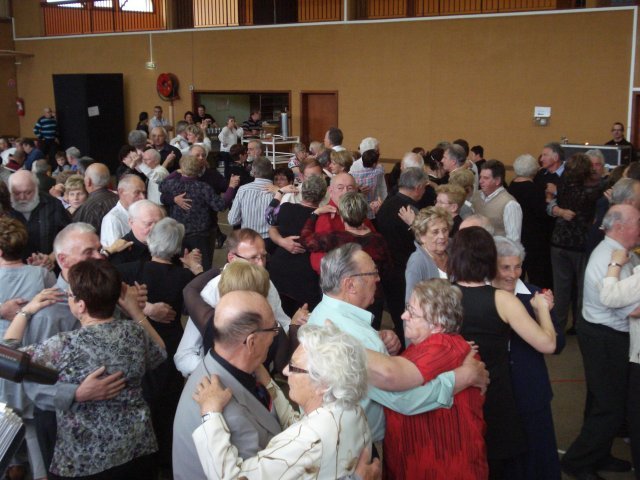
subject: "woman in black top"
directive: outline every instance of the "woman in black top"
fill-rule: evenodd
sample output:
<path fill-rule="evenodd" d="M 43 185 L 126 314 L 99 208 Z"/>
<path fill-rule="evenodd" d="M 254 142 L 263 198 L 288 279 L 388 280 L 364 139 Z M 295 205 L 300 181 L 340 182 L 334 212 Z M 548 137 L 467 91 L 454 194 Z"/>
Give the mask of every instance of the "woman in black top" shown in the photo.
<path fill-rule="evenodd" d="M 487 390 L 483 412 L 487 428 L 485 436 L 490 474 L 490 479 L 515 478 L 511 472 L 517 457 L 527 450 L 525 435 L 515 404 L 509 368 L 508 346 L 511 328 L 525 341 L 541 353 L 554 353 L 556 345 L 556 334 L 549 312 L 549 304 L 544 295 L 538 294 L 531 301 L 539 324 L 529 316 L 522 303 L 511 293 L 486 284 L 496 276 L 497 266 L 496 246 L 491 235 L 481 227 L 469 227 L 459 231 L 453 239 L 448 264 L 449 277 L 459 286 L 463 294 L 462 300 L 464 316 L 460 332 L 467 341 L 474 341 L 479 348 L 479 353 L 489 372 L 491 382 Z"/>

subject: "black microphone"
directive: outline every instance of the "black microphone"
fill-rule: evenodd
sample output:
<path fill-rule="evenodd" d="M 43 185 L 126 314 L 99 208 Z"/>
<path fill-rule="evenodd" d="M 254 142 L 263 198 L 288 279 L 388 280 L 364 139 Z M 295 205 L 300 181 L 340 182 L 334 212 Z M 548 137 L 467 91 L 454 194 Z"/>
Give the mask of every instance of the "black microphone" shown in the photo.
<path fill-rule="evenodd" d="M 51 385 L 56 383 L 58 379 L 58 372 L 55 370 L 31 361 L 31 357 L 24 352 L 2 345 L 0 345 L 0 377 L 20 384 L 24 380 L 30 381 L 41 384 L 47 384 Z"/>

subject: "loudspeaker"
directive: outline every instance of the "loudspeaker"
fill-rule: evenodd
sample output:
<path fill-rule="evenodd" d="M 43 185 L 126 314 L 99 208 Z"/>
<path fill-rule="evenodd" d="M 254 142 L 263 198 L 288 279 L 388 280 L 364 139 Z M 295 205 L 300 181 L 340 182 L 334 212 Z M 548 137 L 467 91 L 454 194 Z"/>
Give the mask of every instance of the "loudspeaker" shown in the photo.
<path fill-rule="evenodd" d="M 122 145 L 126 143 L 124 115 L 123 74 L 53 74 L 53 81 L 56 111 L 60 141 L 63 148 L 74 146 L 78 148 L 83 156 L 89 156 L 97 161 L 106 164 L 113 173 L 118 165 L 118 153 Z"/>

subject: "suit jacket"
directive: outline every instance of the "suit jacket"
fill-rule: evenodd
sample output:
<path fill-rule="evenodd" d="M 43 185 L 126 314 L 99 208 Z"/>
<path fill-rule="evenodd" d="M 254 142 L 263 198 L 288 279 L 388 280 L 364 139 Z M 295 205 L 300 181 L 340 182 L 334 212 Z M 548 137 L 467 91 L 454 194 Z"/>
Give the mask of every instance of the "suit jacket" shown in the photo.
<path fill-rule="evenodd" d="M 91 193 L 88 198 L 78 209 L 74 214 L 73 218 L 74 222 L 85 222 L 91 224 L 96 230 L 97 235 L 100 236 L 101 225 L 103 217 L 114 207 L 118 201 L 118 195 L 105 188 Z"/>
<path fill-rule="evenodd" d="M 191 398 L 203 376 L 214 374 L 218 375 L 222 384 L 232 389 L 233 397 L 224 410 L 223 415 L 231 435 L 231 442 L 238 450 L 238 455 L 244 459 L 257 455 L 258 451 L 265 449 L 271 438 L 281 432 L 280 424 L 274 409 L 270 412 L 225 369 L 208 353 L 189 378 L 183 390 L 174 419 L 173 438 L 173 474 L 175 480 L 206 480 L 206 476 L 201 466 L 192 435 L 193 431 L 201 424 L 200 406 Z"/>

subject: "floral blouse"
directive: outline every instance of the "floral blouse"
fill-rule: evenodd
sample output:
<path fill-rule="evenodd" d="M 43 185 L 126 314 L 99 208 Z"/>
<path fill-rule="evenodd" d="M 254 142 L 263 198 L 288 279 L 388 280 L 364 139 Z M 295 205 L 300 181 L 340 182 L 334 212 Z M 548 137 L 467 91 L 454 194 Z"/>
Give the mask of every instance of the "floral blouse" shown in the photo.
<path fill-rule="evenodd" d="M 152 425 L 150 411 L 142 395 L 141 381 L 145 372 L 158 366 L 166 357 L 166 351 L 156 344 L 146 333 L 142 327 L 129 320 L 115 320 L 107 323 L 89 326 L 55 335 L 42 343 L 20 348 L 32 356 L 33 361 L 58 370 L 60 382 L 80 384 L 89 374 L 102 366 L 106 366 L 106 375 L 121 371 L 127 380 L 125 388 L 112 400 L 74 403 L 68 411 L 57 410 L 57 436 L 51 470 L 55 475 L 72 477 L 92 475 L 125 463 L 135 458 L 155 452 L 157 447 Z"/>

